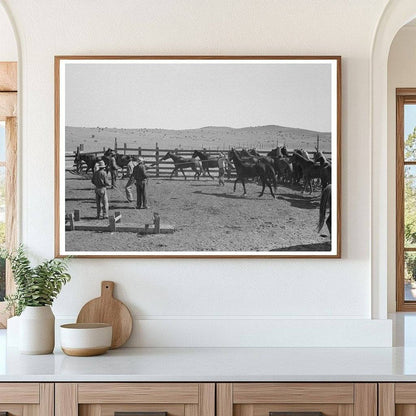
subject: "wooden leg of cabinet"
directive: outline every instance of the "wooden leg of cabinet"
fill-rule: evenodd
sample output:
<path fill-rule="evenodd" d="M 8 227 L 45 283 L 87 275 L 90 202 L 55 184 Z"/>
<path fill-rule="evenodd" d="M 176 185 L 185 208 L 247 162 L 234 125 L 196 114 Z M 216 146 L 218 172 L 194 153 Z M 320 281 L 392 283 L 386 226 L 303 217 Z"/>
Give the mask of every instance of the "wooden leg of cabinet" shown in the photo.
<path fill-rule="evenodd" d="M 59 383 L 55 385 L 55 416 L 78 416 L 78 400 L 77 396 L 78 388 L 77 384 L 67 383 Z"/>

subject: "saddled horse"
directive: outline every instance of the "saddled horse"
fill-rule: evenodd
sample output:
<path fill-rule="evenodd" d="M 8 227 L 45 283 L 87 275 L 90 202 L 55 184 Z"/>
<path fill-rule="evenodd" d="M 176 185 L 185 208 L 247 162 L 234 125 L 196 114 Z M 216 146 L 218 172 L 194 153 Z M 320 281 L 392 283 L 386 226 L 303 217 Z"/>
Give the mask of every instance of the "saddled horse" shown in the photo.
<path fill-rule="evenodd" d="M 170 180 L 180 169 L 183 175 L 185 180 L 187 179 L 183 169 L 191 168 L 195 174 L 194 175 L 194 179 L 199 179 L 202 172 L 202 162 L 194 158 L 186 158 L 169 151 L 159 160 L 163 161 L 171 158 L 174 164 L 174 168 L 170 176 Z"/>
<path fill-rule="evenodd" d="M 94 171 L 94 167 L 96 163 L 100 161 L 100 158 L 98 157 L 94 154 L 75 152 L 74 164 L 78 173 L 81 172 L 82 161 L 83 162 L 87 165 L 85 173 L 88 173 L 89 170 Z"/>
<path fill-rule="evenodd" d="M 219 158 L 217 157 L 211 157 L 206 153 L 202 151 L 195 150 L 193 154 L 192 153 L 192 158 L 200 157 L 198 158 L 200 159 L 202 166 L 202 170 L 208 174 L 208 176 L 215 180 L 215 179 L 211 174 L 209 170 L 209 168 L 218 168 L 218 162 Z"/>
<path fill-rule="evenodd" d="M 332 214 L 332 185 L 330 184 L 323 189 L 321 196 L 319 213 L 320 212 L 319 218 L 318 227 L 317 231 L 320 232 L 324 225 L 325 221 L 325 216 L 328 208 L 329 214 L 326 220 L 326 224 L 328 228 L 330 235 L 332 232 L 331 228 Z"/>
<path fill-rule="evenodd" d="M 312 160 L 308 160 L 299 153 L 295 151 L 290 159 L 293 164 L 301 167 L 304 184 L 302 192 L 304 192 L 309 184 L 310 192 L 312 194 L 312 179 L 317 178 L 321 178 L 322 172 L 322 168 L 319 164 L 315 164 Z"/>
<path fill-rule="evenodd" d="M 229 153 L 230 160 L 233 162 L 237 173 L 237 177 L 234 183 L 234 193 L 236 190 L 236 185 L 239 180 L 242 183 L 244 191 L 243 195 L 246 195 L 245 179 L 254 178 L 260 178 L 262 185 L 262 190 L 259 195 L 259 197 L 263 196 L 266 184 L 269 187 L 272 197 L 276 198 L 272 188 L 277 189 L 277 184 L 273 167 L 268 163 L 262 160 L 252 161 L 246 161 L 242 160 L 239 154 L 233 148 Z"/>

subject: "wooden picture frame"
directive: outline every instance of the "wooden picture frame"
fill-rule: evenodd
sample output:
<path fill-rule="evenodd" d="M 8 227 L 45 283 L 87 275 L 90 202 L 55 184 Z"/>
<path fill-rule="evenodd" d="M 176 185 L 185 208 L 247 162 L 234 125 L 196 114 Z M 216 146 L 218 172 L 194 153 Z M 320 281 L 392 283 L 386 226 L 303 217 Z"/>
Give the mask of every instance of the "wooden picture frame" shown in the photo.
<path fill-rule="evenodd" d="M 341 56 L 55 56 L 55 255 L 82 257 L 188 258 L 341 258 Z M 101 220 L 102 208 L 97 213 L 100 219 L 95 219 L 94 187 L 91 183 L 91 172 L 99 167 L 97 158 L 102 157 L 111 174 L 113 160 L 117 166 L 124 163 L 123 155 L 131 159 L 143 158 L 147 169 L 150 210 L 137 210 L 124 199 L 125 179 L 116 179 L 120 172 L 113 170 L 114 188 L 110 190 L 109 219 Z M 332 195 L 332 203 L 325 201 L 325 221 L 330 208 L 332 219 L 331 233 L 325 222 L 320 234 L 317 230 L 322 189 L 320 182 L 328 189 L 324 196 Z M 295 149 L 310 150 L 325 156 L 311 165 L 292 153 Z M 204 156 L 215 160 L 230 175 L 226 181 L 219 168 L 214 166 L 215 189 L 207 168 L 211 160 L 204 161 Z M 246 197 L 241 196 L 241 182 L 233 195 L 233 181 L 251 174 Z M 294 183 L 293 165 L 305 163 Z M 266 187 L 266 193 L 259 199 L 257 180 Z M 176 178 L 182 167 L 200 180 L 191 181 L 188 172 Z M 276 175 L 277 199 L 272 199 L 274 181 L 272 172 Z M 289 168 L 279 168 L 276 159 L 284 159 Z M 264 157 L 276 147 L 277 157 Z M 182 158 L 179 162 L 166 161 L 173 155 Z M 281 155 L 283 144 L 289 151 L 287 158 Z M 203 153 L 199 159 L 196 155 L 198 148 Z M 244 159 L 244 151 L 253 152 Z M 92 165 L 87 172 L 86 159 Z M 306 187 L 312 195 L 301 192 Z"/>

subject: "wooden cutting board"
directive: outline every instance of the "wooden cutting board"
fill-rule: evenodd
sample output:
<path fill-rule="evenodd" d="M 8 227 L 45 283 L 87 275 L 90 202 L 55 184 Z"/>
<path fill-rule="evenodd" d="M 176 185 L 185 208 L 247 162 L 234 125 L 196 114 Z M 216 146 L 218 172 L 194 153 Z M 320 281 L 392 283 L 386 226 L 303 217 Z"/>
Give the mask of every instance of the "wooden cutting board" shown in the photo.
<path fill-rule="evenodd" d="M 111 281 L 103 281 L 101 284 L 101 296 L 92 300 L 85 304 L 79 313 L 77 319 L 77 323 L 107 323 L 112 325 L 112 340 L 111 349 L 119 348 L 127 341 L 131 334 L 132 330 L 132 317 L 127 307 L 120 301 L 114 298 L 113 294 L 115 283 Z"/>

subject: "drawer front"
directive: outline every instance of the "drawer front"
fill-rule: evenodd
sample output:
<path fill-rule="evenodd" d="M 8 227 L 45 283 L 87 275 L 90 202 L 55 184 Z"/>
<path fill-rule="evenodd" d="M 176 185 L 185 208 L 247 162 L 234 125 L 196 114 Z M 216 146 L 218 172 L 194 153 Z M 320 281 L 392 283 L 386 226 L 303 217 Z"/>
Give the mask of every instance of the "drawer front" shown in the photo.
<path fill-rule="evenodd" d="M 50 383 L 0 383 L 0 415 L 15 416 L 36 416 L 40 415 L 45 416 L 54 416 L 54 385 Z"/>
<path fill-rule="evenodd" d="M 397 415 L 402 416 L 416 416 L 416 383 L 379 383 L 379 410 L 380 416 L 393 416 Z"/>
<path fill-rule="evenodd" d="M 123 416 L 127 414 L 142 416 L 215 416 L 215 384 L 211 383 L 75 383 L 58 383 L 55 387 L 55 402 L 56 416 Z"/>
<path fill-rule="evenodd" d="M 217 416 L 359 416 L 377 416 L 377 385 L 373 383 L 361 383 L 357 384 L 351 383 L 222 383 L 217 385 Z"/>

